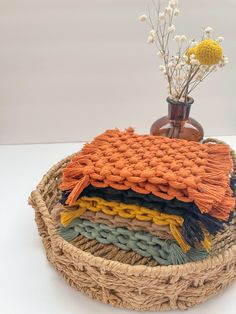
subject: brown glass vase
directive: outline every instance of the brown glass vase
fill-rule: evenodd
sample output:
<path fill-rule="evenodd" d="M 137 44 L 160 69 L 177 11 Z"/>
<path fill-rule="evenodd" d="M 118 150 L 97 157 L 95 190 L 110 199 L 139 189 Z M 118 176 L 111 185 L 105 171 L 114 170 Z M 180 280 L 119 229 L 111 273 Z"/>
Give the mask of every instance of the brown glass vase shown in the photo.
<path fill-rule="evenodd" d="M 151 127 L 150 133 L 153 135 L 162 136 L 172 138 L 177 138 L 182 139 L 199 142 L 203 139 L 204 133 L 202 126 L 195 120 L 189 116 L 190 110 L 194 100 L 193 98 L 189 97 L 186 102 L 181 102 L 175 101 L 167 97 L 168 107 L 168 116 L 165 116 L 155 121 Z"/>

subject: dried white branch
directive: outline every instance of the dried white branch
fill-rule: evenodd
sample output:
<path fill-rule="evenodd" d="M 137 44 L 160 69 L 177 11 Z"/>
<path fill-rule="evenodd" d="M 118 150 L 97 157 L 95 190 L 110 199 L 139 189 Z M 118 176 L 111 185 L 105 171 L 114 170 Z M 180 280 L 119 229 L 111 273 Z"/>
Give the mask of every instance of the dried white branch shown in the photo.
<path fill-rule="evenodd" d="M 146 22 L 151 29 L 148 36 L 147 42 L 155 45 L 159 55 L 163 61 L 163 63 L 160 67 L 160 69 L 168 83 L 168 89 L 169 95 L 172 99 L 180 101 L 186 101 L 190 93 L 206 78 L 217 69 L 224 66 L 228 63 L 228 58 L 224 56 L 217 66 L 207 66 L 201 65 L 194 55 L 188 56 L 188 49 L 194 47 L 198 44 L 194 39 L 188 43 L 187 39 L 185 35 L 178 35 L 174 36 L 174 39 L 177 44 L 177 51 L 175 54 L 171 54 L 170 47 L 170 39 L 175 31 L 174 19 L 180 14 L 178 7 L 178 0 L 169 0 L 167 7 L 162 10 L 160 1 L 156 2 L 152 0 L 152 4 L 155 12 L 155 20 L 152 20 L 150 8 L 148 8 L 148 15 L 141 15 L 139 19 L 143 22 Z M 211 38 L 213 29 L 208 27 L 203 30 L 201 40 Z M 224 37 L 219 37 L 215 40 L 219 43 L 223 41 Z"/>

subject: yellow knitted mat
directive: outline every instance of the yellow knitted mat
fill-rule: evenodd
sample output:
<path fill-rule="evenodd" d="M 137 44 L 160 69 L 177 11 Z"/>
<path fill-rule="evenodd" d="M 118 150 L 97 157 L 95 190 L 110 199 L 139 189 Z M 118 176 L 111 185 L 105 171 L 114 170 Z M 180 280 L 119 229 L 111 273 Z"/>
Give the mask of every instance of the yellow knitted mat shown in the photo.
<path fill-rule="evenodd" d="M 83 214 L 88 210 L 90 211 L 97 212 L 101 211 L 106 214 L 112 216 L 118 215 L 121 217 L 128 219 L 135 219 L 143 221 L 152 221 L 156 224 L 161 226 L 165 225 L 169 226 L 171 232 L 173 236 L 180 246 L 184 252 L 188 251 L 190 247 L 186 242 L 181 234 L 179 230 L 183 223 L 183 218 L 179 216 L 166 214 L 136 205 L 131 205 L 117 202 L 113 201 L 107 201 L 103 199 L 95 197 L 82 197 L 73 204 L 79 207 L 76 209 L 72 210 L 68 208 L 61 212 L 61 222 L 65 227 L 69 225 L 74 219 L 79 217 Z M 211 237 L 206 231 L 205 234 L 204 241 L 201 242 L 202 246 L 208 251 L 210 250 L 211 246 Z"/>
<path fill-rule="evenodd" d="M 170 228 L 166 225 L 158 225 L 151 221 L 142 221 L 135 219 L 129 219 L 121 217 L 118 215 L 111 216 L 106 214 L 101 211 L 97 212 L 90 211 L 86 211 L 79 217 L 82 219 L 88 220 L 94 223 L 98 223 L 107 225 L 114 228 L 121 227 L 125 227 L 130 230 L 139 231 L 145 231 L 150 233 L 155 236 L 160 237 L 158 238 L 169 240 L 175 239 L 171 233 Z M 60 224 L 61 218 L 60 220 L 61 212 L 65 209 L 60 202 L 53 207 L 51 214 L 53 221 L 58 225 Z"/>

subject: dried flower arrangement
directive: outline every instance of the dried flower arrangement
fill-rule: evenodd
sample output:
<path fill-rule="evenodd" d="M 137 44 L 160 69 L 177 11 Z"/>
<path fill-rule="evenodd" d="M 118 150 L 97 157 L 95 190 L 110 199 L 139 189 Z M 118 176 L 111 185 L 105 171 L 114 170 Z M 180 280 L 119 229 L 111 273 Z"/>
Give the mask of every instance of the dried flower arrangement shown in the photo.
<path fill-rule="evenodd" d="M 225 66 L 228 62 L 228 58 L 223 54 L 223 50 L 221 44 L 225 38 L 219 36 L 216 40 L 212 38 L 212 33 L 213 29 L 210 27 L 206 27 L 200 41 L 192 40 L 188 41 L 186 35 L 174 35 L 176 28 L 174 24 L 174 20 L 180 13 L 178 6 L 178 0 L 170 0 L 167 7 L 162 12 L 160 2 L 157 5 L 153 0 L 153 4 L 156 15 L 156 19 L 154 22 L 148 9 L 148 15 L 140 15 L 139 20 L 146 23 L 151 29 L 147 39 L 147 43 L 154 44 L 158 50 L 157 54 L 162 59 L 164 64 L 160 65 L 160 70 L 164 75 L 168 83 L 167 87 L 168 89 L 169 97 L 175 101 L 186 102 L 191 92 L 207 77 L 212 73 Z M 172 37 L 177 45 L 177 53 L 171 55 L 170 48 L 170 41 Z"/>

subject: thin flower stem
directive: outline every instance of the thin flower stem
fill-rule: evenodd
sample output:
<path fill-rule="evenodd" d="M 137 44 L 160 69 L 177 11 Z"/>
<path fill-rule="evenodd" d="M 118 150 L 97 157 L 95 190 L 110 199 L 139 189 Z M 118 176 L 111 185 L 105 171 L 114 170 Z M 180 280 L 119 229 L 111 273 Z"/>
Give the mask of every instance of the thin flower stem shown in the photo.
<path fill-rule="evenodd" d="M 169 66 L 168 68 L 169 58 L 169 46 L 168 46 L 170 34 L 169 32 L 166 37 L 166 40 L 164 44 L 164 49 L 163 49 L 165 53 L 164 60 L 167 71 L 168 81 L 170 92 L 171 95 L 172 93 L 172 76 L 169 71 L 170 71 Z M 169 16 L 169 26 L 171 26 L 173 21 L 174 13 L 174 9 L 170 18 Z M 163 42 L 164 40 L 165 34 L 164 36 L 163 34 Z M 166 23 L 165 24 L 166 26 Z"/>
<path fill-rule="evenodd" d="M 188 88 L 189 84 L 198 72 L 200 68 L 200 67 L 199 65 L 195 71 L 194 71 L 192 75 L 191 74 L 192 70 L 192 66 L 191 65 L 189 75 L 187 79 L 186 83 L 181 92 L 179 96 L 179 99 L 181 99 L 181 98 L 184 94 L 187 89 L 188 91 Z"/>
<path fill-rule="evenodd" d="M 164 40 L 164 36 L 161 30 L 160 23 L 158 23 L 159 27 L 156 31 L 157 35 L 157 39 L 160 46 L 161 50 L 164 54 L 164 61 L 166 72 L 168 83 L 170 90 L 170 94 L 172 94 L 172 90 L 171 81 L 169 73 L 168 62 L 168 58 L 165 57 L 167 56 L 166 52 Z M 149 6 L 148 8 L 148 15 L 150 24 L 152 28 L 153 30 L 154 28 L 154 24 L 153 24 L 151 16 Z M 165 23 L 163 28 L 164 30 L 165 28 Z M 156 43 L 157 50 L 158 49 L 159 49 L 157 45 Z M 160 30 L 160 35 L 159 33 Z"/>
<path fill-rule="evenodd" d="M 181 47 L 179 47 L 178 56 L 179 56 L 177 61 L 175 65 L 171 74 L 171 81 L 172 79 L 177 66 L 179 65 L 181 58 Z"/>
<path fill-rule="evenodd" d="M 169 54 L 169 50 L 168 45 L 169 41 L 170 33 L 168 33 L 166 38 L 165 49 L 165 51 L 167 47 L 168 51 L 168 55 Z M 171 26 L 173 21 L 174 13 L 174 9 L 171 15 L 171 17 L 169 17 L 169 26 Z"/>
<path fill-rule="evenodd" d="M 187 76 L 187 72 L 185 78 L 180 88 L 180 92 L 178 96 L 178 100 L 181 98 L 184 91 L 184 87 L 185 89 L 187 82 L 188 84 L 188 79 L 192 72 L 192 66 L 191 64 L 188 75 Z M 180 75 L 180 71 L 179 69 L 179 73 Z"/>
<path fill-rule="evenodd" d="M 212 73 L 214 72 L 212 71 L 208 71 L 210 72 L 207 72 L 203 78 L 200 80 L 195 82 L 198 82 L 194 85 L 192 87 L 189 91 L 188 94 L 189 95 L 200 83 Z"/>
<path fill-rule="evenodd" d="M 174 39 L 177 44 L 177 52 L 173 55 L 171 54 L 170 47 L 170 39 L 175 28 L 173 23 L 174 19 L 179 13 L 177 6 L 170 1 L 168 6 L 162 13 L 160 0 L 152 0 L 152 4 L 155 10 L 152 18 L 150 10 L 148 6 L 148 16 L 144 15 L 140 16 L 140 21 L 145 21 L 151 28 L 147 41 L 149 43 L 153 43 L 158 51 L 160 56 L 163 60 L 160 70 L 162 71 L 168 83 L 167 87 L 171 98 L 175 100 L 186 101 L 189 94 L 211 73 L 219 67 L 216 65 L 207 67 L 196 61 L 196 56 L 189 56 L 189 52 L 188 49 L 197 45 L 193 45 L 195 40 L 193 40 L 187 44 L 187 39 L 185 35 L 176 35 Z M 228 61 L 224 55 L 218 65 L 221 67 L 225 66 Z M 201 41 L 209 37 L 209 30 L 204 29 Z M 189 66 L 189 61 L 192 63 Z"/>
<path fill-rule="evenodd" d="M 156 31 L 158 34 L 159 35 L 158 31 L 159 33 L 159 30 L 162 35 L 161 27 L 161 24 L 159 22 L 160 6 L 160 0 L 158 2 L 158 8 L 155 1 L 153 0 L 152 1 L 153 5 L 155 9 L 157 15 L 156 30 Z"/>
<path fill-rule="evenodd" d="M 153 24 L 151 16 L 149 6 L 148 8 L 148 13 L 149 23 L 152 28 L 153 29 L 155 30 L 154 24 Z M 156 29 L 157 39 L 161 49 L 162 49 L 162 43 L 160 39 L 158 29 Z M 157 49 L 160 50 L 158 46 L 156 45 Z M 158 22 L 157 26 L 159 24 Z M 156 40 L 155 43 L 156 44 Z"/>

